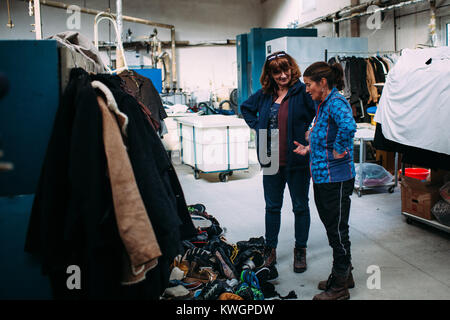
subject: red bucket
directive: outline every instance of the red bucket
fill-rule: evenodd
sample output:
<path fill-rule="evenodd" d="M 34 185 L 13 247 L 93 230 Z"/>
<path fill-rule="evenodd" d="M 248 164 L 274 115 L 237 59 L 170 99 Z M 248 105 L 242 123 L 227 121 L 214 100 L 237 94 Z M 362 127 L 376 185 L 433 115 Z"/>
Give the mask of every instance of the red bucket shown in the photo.
<path fill-rule="evenodd" d="M 405 176 L 421 180 L 423 180 L 427 179 L 428 175 L 430 174 L 430 170 L 429 169 L 417 168 L 405 168 Z"/>

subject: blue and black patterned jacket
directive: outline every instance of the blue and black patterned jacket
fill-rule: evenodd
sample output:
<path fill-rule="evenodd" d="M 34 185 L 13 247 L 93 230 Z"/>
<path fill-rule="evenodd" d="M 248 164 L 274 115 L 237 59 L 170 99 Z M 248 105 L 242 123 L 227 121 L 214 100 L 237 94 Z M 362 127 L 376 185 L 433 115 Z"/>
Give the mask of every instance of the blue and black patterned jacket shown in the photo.
<path fill-rule="evenodd" d="M 310 135 L 310 151 L 311 149 L 310 161 L 311 173 L 314 183 L 328 183 L 345 181 L 355 177 L 355 170 L 353 160 L 353 139 L 356 129 L 356 124 L 353 117 L 351 107 L 345 98 L 334 87 L 325 100 L 319 105 L 317 114 Z M 340 159 L 333 158 L 333 148 L 337 153 L 341 154 L 347 151 L 346 155 Z"/>

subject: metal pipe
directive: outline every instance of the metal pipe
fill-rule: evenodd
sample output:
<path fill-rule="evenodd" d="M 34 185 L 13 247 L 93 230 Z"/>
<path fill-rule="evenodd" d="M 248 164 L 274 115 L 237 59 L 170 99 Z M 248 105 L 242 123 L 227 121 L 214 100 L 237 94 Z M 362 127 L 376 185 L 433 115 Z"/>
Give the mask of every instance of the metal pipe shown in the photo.
<path fill-rule="evenodd" d="M 169 29 L 171 30 L 171 40 L 172 62 L 172 71 L 171 75 L 173 84 L 176 85 L 177 81 L 176 80 L 176 60 L 175 47 L 176 49 L 175 42 L 175 26 L 167 24 L 157 23 L 144 19 L 123 15 L 122 16 L 122 20 L 125 21 L 147 25 Z M 46 0 L 41 0 L 40 3 L 47 6 L 52 7 L 63 9 L 66 9 L 70 6 L 64 3 Z M 80 12 L 88 14 L 96 15 L 102 12 L 102 11 L 81 7 Z M 116 15 L 111 13 L 111 15 L 117 19 Z M 39 2 L 39 0 L 34 0 L 35 2 Z"/>
<path fill-rule="evenodd" d="M 430 0 L 430 17 L 429 32 L 430 44 L 434 47 L 437 43 L 436 24 L 436 1 L 434 0 Z"/>
<path fill-rule="evenodd" d="M 378 12 L 382 12 L 398 8 L 401 8 L 410 5 L 412 5 L 427 1 L 429 0 L 409 0 L 411 1 L 407 1 L 392 5 L 391 5 L 377 9 L 374 10 L 370 12 L 363 12 L 351 15 L 352 16 L 342 18 L 334 21 L 332 22 L 337 23 L 349 20 L 368 15 L 370 15 L 374 14 Z"/>
<path fill-rule="evenodd" d="M 122 0 L 116 0 L 116 7 L 117 15 L 116 20 L 118 32 L 118 37 L 122 40 L 123 29 L 123 25 L 122 6 Z"/>
<path fill-rule="evenodd" d="M 335 12 L 319 17 L 309 22 L 303 23 L 305 24 L 300 24 L 298 28 L 305 28 L 313 26 L 319 23 L 326 22 L 331 22 L 336 16 L 341 17 L 363 9 L 367 9 L 367 6 L 380 4 L 380 0 L 374 0 L 369 2 L 362 4 L 354 6 L 348 6 Z"/>
<path fill-rule="evenodd" d="M 339 15 L 342 16 L 343 16 L 354 13 L 354 12 L 362 10 L 366 10 L 369 6 L 374 5 L 380 5 L 381 1 L 379 0 L 374 0 L 362 4 L 358 4 L 353 6 L 347 7 L 339 11 Z"/>
<path fill-rule="evenodd" d="M 125 66 L 125 54 L 123 50 L 123 48 L 120 44 L 122 43 L 123 25 L 122 6 L 122 0 L 116 0 L 116 13 L 117 11 L 116 20 L 117 29 L 116 31 L 117 33 L 116 38 L 117 36 L 118 45 L 116 48 L 116 67 L 117 69 L 122 68 Z"/>
<path fill-rule="evenodd" d="M 176 88 L 177 80 L 176 60 L 175 43 L 175 27 L 171 28 L 171 42 L 172 62 L 171 73 L 172 83 L 172 88 Z"/>
<path fill-rule="evenodd" d="M 36 36 L 36 40 L 41 40 L 42 38 L 42 30 L 41 21 L 40 4 L 40 0 L 34 0 L 34 14 L 35 24 L 34 24 Z"/>
<path fill-rule="evenodd" d="M 14 27 L 14 24 L 12 22 L 10 6 L 10 0 L 6 0 L 7 4 L 8 18 L 8 23 L 6 25 L 7 27 L 12 28 Z"/>
<path fill-rule="evenodd" d="M 394 25 L 394 50 L 397 51 L 397 20 L 395 8 L 394 9 L 393 13 Z"/>
<path fill-rule="evenodd" d="M 131 22 L 148 25 L 158 27 L 169 29 L 171 29 L 175 27 L 172 25 L 153 22 L 148 20 L 129 16 L 123 15 L 122 18 L 125 21 Z M 64 9 L 67 9 L 70 5 L 64 3 L 46 0 L 40 0 L 41 4 L 46 6 Z M 98 13 L 103 12 L 98 10 L 81 7 L 80 12 L 93 15 L 97 15 Z M 111 14 L 115 17 L 117 16 L 113 14 Z"/>
<path fill-rule="evenodd" d="M 298 28 L 303 28 L 312 27 L 317 24 L 325 22 L 333 23 L 337 23 L 353 19 L 367 15 L 375 14 L 373 13 L 378 12 L 383 12 L 385 11 L 403 7 L 408 5 L 412 5 L 430 0 L 410 0 L 388 6 L 369 12 L 357 12 L 363 9 L 367 9 L 371 5 L 379 5 L 382 3 L 379 1 L 373 1 L 363 4 L 352 7 L 353 6 L 349 6 L 333 13 L 325 15 L 308 22 L 299 25 Z M 336 15 L 343 18 L 335 19 L 335 18 Z M 350 14 L 351 16 L 341 17 Z"/>
<path fill-rule="evenodd" d="M 301 24 L 297 27 L 300 28 L 305 28 L 312 27 L 317 24 L 325 22 L 332 22 L 332 14 L 324 16 L 315 19 L 306 23 Z"/>

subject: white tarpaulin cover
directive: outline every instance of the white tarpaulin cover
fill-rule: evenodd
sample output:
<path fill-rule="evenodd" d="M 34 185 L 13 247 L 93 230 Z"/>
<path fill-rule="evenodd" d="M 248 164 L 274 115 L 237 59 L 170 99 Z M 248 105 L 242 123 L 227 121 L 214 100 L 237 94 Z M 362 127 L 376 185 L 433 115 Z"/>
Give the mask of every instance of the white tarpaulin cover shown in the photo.
<path fill-rule="evenodd" d="M 382 125 L 382 131 L 385 138 L 401 144 L 450 155 L 450 47 L 440 47 L 425 49 L 404 49 L 398 61 L 388 74 L 379 103 L 374 120 Z"/>

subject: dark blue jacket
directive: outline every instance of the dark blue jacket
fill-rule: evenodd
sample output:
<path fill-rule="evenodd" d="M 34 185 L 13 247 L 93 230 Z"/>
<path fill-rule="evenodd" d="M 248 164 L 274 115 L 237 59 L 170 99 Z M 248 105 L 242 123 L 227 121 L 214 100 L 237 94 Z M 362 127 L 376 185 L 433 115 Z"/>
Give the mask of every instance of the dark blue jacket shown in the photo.
<path fill-rule="evenodd" d="M 291 169 L 298 168 L 306 169 L 309 165 L 309 155 L 301 156 L 292 151 L 295 149 L 294 140 L 306 146 L 305 133 L 308 129 L 316 113 L 315 104 L 305 89 L 305 85 L 299 80 L 289 89 L 283 101 L 289 98 L 288 105 L 287 148 L 287 167 Z M 275 98 L 269 94 L 265 94 L 261 88 L 246 100 L 240 107 L 245 120 L 249 127 L 256 130 L 258 158 L 262 167 L 268 167 L 270 164 L 261 163 L 261 159 L 259 159 L 259 129 L 268 129 L 270 108 Z"/>

